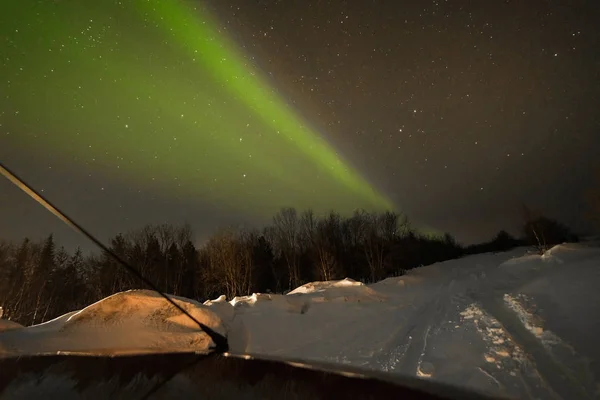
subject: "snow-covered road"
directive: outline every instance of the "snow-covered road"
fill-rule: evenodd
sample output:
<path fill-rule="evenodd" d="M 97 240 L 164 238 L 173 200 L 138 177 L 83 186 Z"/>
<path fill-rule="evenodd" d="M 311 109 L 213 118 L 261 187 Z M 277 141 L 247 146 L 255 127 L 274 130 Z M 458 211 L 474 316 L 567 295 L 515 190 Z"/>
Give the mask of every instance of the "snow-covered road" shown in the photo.
<path fill-rule="evenodd" d="M 600 250 L 580 245 L 562 245 L 541 256 L 527 254 L 527 249 L 517 249 L 507 253 L 477 255 L 417 269 L 402 277 L 387 279 L 367 287 L 350 281 L 331 282 L 329 288 L 322 282 L 317 289 L 306 288 L 296 296 L 312 297 L 307 312 L 301 315 L 251 299 L 236 300 L 236 317 L 242 319 L 250 334 L 247 351 L 345 363 L 373 369 L 461 384 L 496 394 L 536 398 L 558 397 L 565 398 L 594 398 L 600 393 L 594 377 L 600 374 L 595 334 L 599 332 L 600 296 L 593 287 L 600 283 Z M 561 310 L 579 309 L 578 330 L 570 329 L 571 318 L 565 318 Z"/>

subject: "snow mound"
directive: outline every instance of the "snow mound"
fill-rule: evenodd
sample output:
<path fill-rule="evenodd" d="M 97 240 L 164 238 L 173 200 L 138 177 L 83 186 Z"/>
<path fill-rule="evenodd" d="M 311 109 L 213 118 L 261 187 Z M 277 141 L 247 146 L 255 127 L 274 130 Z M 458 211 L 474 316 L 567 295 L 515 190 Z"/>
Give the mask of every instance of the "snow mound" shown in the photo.
<path fill-rule="evenodd" d="M 506 261 L 499 266 L 503 267 L 517 265 L 529 264 L 529 266 L 546 264 L 561 264 L 567 262 L 579 262 L 586 259 L 600 256 L 600 249 L 597 247 L 590 244 L 570 243 L 565 243 L 563 244 L 557 245 L 547 250 L 542 254 L 529 254 L 518 257 L 514 257 Z"/>
<path fill-rule="evenodd" d="M 526 264 L 531 264 L 536 263 L 542 260 L 542 256 L 537 254 L 528 254 L 530 255 L 525 255 L 521 257 L 518 257 L 512 258 L 500 264 L 500 267 L 516 266 Z"/>
<path fill-rule="evenodd" d="M 216 299 L 212 300 L 208 300 L 203 303 L 205 305 L 211 305 L 219 303 L 226 303 L 226 297 L 225 295 L 221 295 Z"/>
<path fill-rule="evenodd" d="M 237 296 L 235 297 L 229 302 L 233 307 L 240 306 L 254 305 L 258 300 L 260 295 L 262 301 L 263 300 L 269 300 L 271 299 L 267 297 L 263 297 L 262 295 L 255 293 L 251 294 L 253 295 L 247 296 Z"/>
<path fill-rule="evenodd" d="M 127 353 L 149 351 L 179 351 L 205 351 L 212 345 L 212 341 L 195 323 L 155 292 L 144 290 L 133 290 L 115 294 L 99 301 L 79 311 L 72 312 L 45 323 L 25 328 L 3 332 L 0 336 L 0 347 L 7 353 L 18 353 L 71 351 Z M 191 300 L 173 296 L 169 296 L 198 321 L 220 333 L 225 334 L 226 328 L 220 316 L 208 307 Z"/>
<path fill-rule="evenodd" d="M 0 332 L 16 329 L 23 328 L 23 326 L 15 322 L 7 320 L 0 319 Z"/>
<path fill-rule="evenodd" d="M 304 301 L 298 301 L 292 296 L 288 297 L 284 295 L 267 293 L 253 293 L 252 295 L 246 296 L 236 296 L 229 302 L 234 308 L 254 306 L 258 304 L 262 304 L 267 302 L 271 304 L 276 304 L 283 307 L 280 308 L 288 309 L 290 305 L 294 305 L 304 303 Z"/>
<path fill-rule="evenodd" d="M 288 295 L 300 294 L 304 294 L 317 292 L 321 292 L 327 289 L 343 287 L 347 287 L 366 286 L 362 283 L 349 278 L 346 278 L 342 280 L 324 281 L 320 281 L 308 283 L 301 286 L 289 292 Z"/>
<path fill-rule="evenodd" d="M 557 245 L 551 248 L 544 253 L 544 256 L 551 256 L 559 258 L 562 261 L 578 261 L 592 257 L 600 256 L 600 249 L 596 246 L 590 244 L 578 243 L 565 243 L 563 244 Z"/>
<path fill-rule="evenodd" d="M 374 285 L 380 286 L 388 289 L 392 287 L 412 287 L 421 284 L 426 280 L 424 278 L 415 274 L 409 274 L 398 277 L 387 278 L 383 280 L 378 282 Z"/>
<path fill-rule="evenodd" d="M 113 295 L 99 301 L 70 316 L 62 327 L 61 331 L 77 330 L 82 325 L 86 327 L 92 327 L 116 325 L 126 323 L 159 328 L 165 327 L 169 330 L 176 331 L 194 330 L 198 329 L 197 324 L 170 304 L 161 296 L 155 292 L 146 290 L 131 290 Z M 221 320 L 209 309 L 192 300 L 174 296 L 168 296 L 197 320 L 212 328 L 221 329 Z"/>
<path fill-rule="evenodd" d="M 305 296 L 310 298 L 311 302 L 350 302 L 373 301 L 384 301 L 386 297 L 364 284 L 353 280 L 349 278 L 337 281 L 332 281 L 312 282 L 301 286 L 288 293 L 287 296 Z"/>
<path fill-rule="evenodd" d="M 262 310 L 268 310 L 273 313 L 281 312 L 295 314 L 303 314 L 307 312 L 310 307 L 310 299 L 299 296 L 289 296 L 277 294 L 262 294 L 256 293 L 250 296 L 244 296 L 236 297 L 230 302 L 239 313 L 241 308 L 258 308 Z"/>

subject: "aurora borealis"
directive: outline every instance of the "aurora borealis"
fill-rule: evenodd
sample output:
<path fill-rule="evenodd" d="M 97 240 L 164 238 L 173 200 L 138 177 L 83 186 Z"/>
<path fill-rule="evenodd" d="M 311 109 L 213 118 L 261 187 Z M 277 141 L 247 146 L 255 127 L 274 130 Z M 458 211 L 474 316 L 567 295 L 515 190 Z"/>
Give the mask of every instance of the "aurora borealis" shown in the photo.
<path fill-rule="evenodd" d="M 106 168 L 118 169 L 109 173 L 121 179 L 158 181 L 165 189 L 210 200 L 232 207 L 240 207 L 262 216 L 271 215 L 288 202 L 293 206 L 324 211 L 331 208 L 347 212 L 358 207 L 381 209 L 392 208 L 391 203 L 378 193 L 283 101 L 244 58 L 238 54 L 228 39 L 214 27 L 205 12 L 177 0 L 157 1 L 97 2 L 92 7 L 74 2 L 37 2 L 31 14 L 21 2 L 13 8 L 29 19 L 26 23 L 20 17 L 4 28 L 10 33 L 12 68 L 7 75 L 16 76 L 5 99 L 19 120 L 33 122 L 31 129 L 46 131 L 32 145 L 63 153 L 65 157 L 76 157 L 101 172 Z M 240 199 L 238 185 L 252 188 Z M 29 49 L 26 55 L 19 52 L 24 48 Z M 297 183 L 311 181 L 310 186 Z"/>
<path fill-rule="evenodd" d="M 8 0 L 0 2 L 0 159 L 103 237 L 146 223 L 190 221 L 201 236 L 210 234 L 216 227 L 232 223 L 259 224 L 268 220 L 281 207 L 312 208 L 318 213 L 333 209 L 346 214 L 356 208 L 404 211 L 415 224 L 451 232 L 467 242 L 484 239 L 500 229 L 515 230 L 520 202 L 525 202 L 576 227 L 586 227 L 582 192 L 593 183 L 592 171 L 597 167 L 600 124 L 594 105 L 600 98 L 597 19 L 598 7 L 592 3 L 552 0 L 536 6 L 510 1 L 484 3 L 385 1 L 374 2 L 245 0 Z M 4 182 L 0 183 L 1 236 L 60 231 L 55 222 Z"/>

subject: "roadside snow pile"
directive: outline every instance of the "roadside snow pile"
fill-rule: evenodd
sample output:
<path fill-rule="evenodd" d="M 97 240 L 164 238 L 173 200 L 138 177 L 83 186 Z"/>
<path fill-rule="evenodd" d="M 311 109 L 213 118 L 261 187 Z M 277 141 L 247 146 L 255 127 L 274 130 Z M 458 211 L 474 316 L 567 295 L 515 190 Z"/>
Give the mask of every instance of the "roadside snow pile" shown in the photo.
<path fill-rule="evenodd" d="M 355 287 L 366 286 L 362 283 L 348 278 L 346 278 L 342 280 L 326 281 L 319 281 L 305 284 L 289 292 L 288 295 L 299 294 L 304 294 L 317 292 L 321 292 L 327 289 L 333 288 L 348 287 Z"/>
<path fill-rule="evenodd" d="M 2 319 L 3 314 L 3 310 L 4 311 L 2 307 L 0 307 L 0 332 L 6 331 L 8 330 L 22 328 L 23 326 L 17 323 L 8 320 Z"/>
<path fill-rule="evenodd" d="M 0 332 L 7 331 L 9 330 L 23 328 L 23 326 L 15 322 L 7 320 L 0 319 Z"/>
<path fill-rule="evenodd" d="M 314 282 L 303 285 L 288 293 L 287 296 L 294 296 L 303 295 L 310 299 L 311 302 L 350 302 L 373 301 L 384 301 L 385 297 L 375 291 L 362 283 L 348 278 L 338 281 L 334 281 Z"/>
<path fill-rule="evenodd" d="M 600 247 L 589 244 L 561 244 L 540 255 L 523 247 L 504 253 L 480 254 L 415 269 L 402 276 L 367 285 L 349 279 L 304 284 L 286 295 L 257 293 L 228 300 L 223 296 L 202 304 L 178 297 L 179 302 L 198 319 L 220 332 L 227 332 L 232 351 L 263 355 L 340 363 L 397 374 L 422 377 L 487 392 L 499 396 L 534 398 L 558 397 L 568 399 L 600 397 L 600 348 L 597 344 L 600 324 Z M 44 324 L 0 333 L 0 348 L 9 353 L 31 353 L 63 350 L 122 352 L 149 348 L 154 350 L 205 349 L 209 339 L 158 296 L 146 291 L 131 291 L 117 294 L 77 312 L 70 313 Z"/>
<path fill-rule="evenodd" d="M 45 323 L 21 329 L 2 332 L 0 336 L 0 346 L 5 352 L 14 354 L 68 351 L 112 353 L 155 351 L 206 350 L 212 343 L 209 337 L 201 331 L 197 325 L 156 293 L 145 290 L 134 290 L 115 294 L 97 302 L 79 311 L 72 312 Z M 222 320 L 213 310 L 194 301 L 182 298 L 172 297 L 176 302 L 196 319 L 218 332 L 224 333 L 226 329 Z"/>

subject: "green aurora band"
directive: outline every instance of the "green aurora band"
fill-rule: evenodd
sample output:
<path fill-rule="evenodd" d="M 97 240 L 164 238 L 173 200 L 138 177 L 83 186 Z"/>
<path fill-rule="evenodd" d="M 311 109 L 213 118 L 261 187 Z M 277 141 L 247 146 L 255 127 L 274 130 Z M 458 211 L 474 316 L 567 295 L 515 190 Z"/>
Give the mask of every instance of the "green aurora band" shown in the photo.
<path fill-rule="evenodd" d="M 36 151 L 57 152 L 65 159 L 75 159 L 102 173 L 155 188 L 159 185 L 163 193 L 178 193 L 257 215 L 272 215 L 279 207 L 313 208 L 317 213 L 333 209 L 346 213 L 358 208 L 381 210 L 394 208 L 389 200 L 379 193 L 346 162 L 281 99 L 203 10 L 180 0 L 128 0 L 118 1 L 54 0 L 4 0 L 0 6 L 0 31 L 4 39 L 0 76 L 12 79 L 0 98 L 2 126 L 19 132 L 18 143 L 35 147 Z"/>

